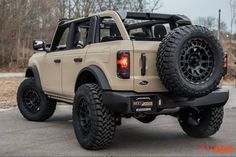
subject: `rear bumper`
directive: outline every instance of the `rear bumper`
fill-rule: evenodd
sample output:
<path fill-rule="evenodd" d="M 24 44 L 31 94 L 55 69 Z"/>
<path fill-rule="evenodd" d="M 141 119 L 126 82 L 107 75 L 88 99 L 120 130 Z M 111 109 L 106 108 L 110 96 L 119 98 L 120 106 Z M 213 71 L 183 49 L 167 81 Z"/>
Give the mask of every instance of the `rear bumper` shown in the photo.
<path fill-rule="evenodd" d="M 176 97 L 172 95 L 169 93 L 150 93 L 146 94 L 131 92 L 126 92 L 108 91 L 104 91 L 102 98 L 103 98 L 103 102 L 108 108 L 114 112 L 119 113 L 125 113 L 123 114 L 142 112 L 152 112 L 156 113 L 162 109 L 172 108 L 179 107 L 192 107 L 220 105 L 225 105 L 229 97 L 229 90 L 225 88 L 218 88 L 218 89 L 207 95 L 202 97 L 194 98 Z M 139 107 L 142 108 L 137 111 L 137 109 L 134 105 L 134 101 L 139 100 L 143 100 L 141 99 L 149 100 L 153 102 L 151 107 L 146 107 L 148 106 L 141 107 L 142 105 Z"/>

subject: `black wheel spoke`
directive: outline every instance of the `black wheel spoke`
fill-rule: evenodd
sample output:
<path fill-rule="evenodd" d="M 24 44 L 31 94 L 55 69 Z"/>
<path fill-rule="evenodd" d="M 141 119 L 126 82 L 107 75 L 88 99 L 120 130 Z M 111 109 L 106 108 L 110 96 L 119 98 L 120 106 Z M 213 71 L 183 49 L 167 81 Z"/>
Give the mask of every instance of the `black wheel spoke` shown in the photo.
<path fill-rule="evenodd" d="M 200 75 L 201 73 L 200 74 L 200 69 L 198 67 L 196 70 L 195 68 L 195 73 L 196 75 Z"/>
<path fill-rule="evenodd" d="M 199 67 L 199 68 L 204 71 L 208 70 L 202 66 Z"/>
<path fill-rule="evenodd" d="M 91 117 L 88 106 L 89 104 L 85 98 L 81 98 L 79 102 L 79 107 L 78 112 L 79 110 L 78 114 L 78 118 L 80 122 L 80 124 L 79 124 L 81 128 L 82 132 L 85 136 L 89 134 L 90 129 L 91 125 Z"/>
<path fill-rule="evenodd" d="M 213 67 L 214 62 L 213 55 L 212 51 L 210 51 L 209 44 L 205 41 L 201 39 L 193 39 L 188 42 L 185 45 L 183 49 L 184 50 L 180 55 L 180 68 L 182 71 L 184 78 L 190 82 L 194 84 L 198 84 L 203 83 L 208 79 L 211 74 L 213 70 L 214 65 Z"/>
<path fill-rule="evenodd" d="M 38 92 L 33 88 L 26 88 L 23 93 L 23 103 L 26 109 L 27 110 L 31 113 L 37 113 L 39 111 L 40 107 L 40 98 Z"/>

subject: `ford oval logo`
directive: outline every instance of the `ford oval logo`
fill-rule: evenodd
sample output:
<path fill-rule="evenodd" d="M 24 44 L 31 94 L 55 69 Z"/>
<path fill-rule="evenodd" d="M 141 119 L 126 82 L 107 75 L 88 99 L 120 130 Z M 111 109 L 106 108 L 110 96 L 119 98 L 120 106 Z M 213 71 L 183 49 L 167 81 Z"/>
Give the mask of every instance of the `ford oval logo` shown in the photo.
<path fill-rule="evenodd" d="M 149 82 L 145 80 L 141 81 L 138 83 L 141 85 L 147 85 Z"/>

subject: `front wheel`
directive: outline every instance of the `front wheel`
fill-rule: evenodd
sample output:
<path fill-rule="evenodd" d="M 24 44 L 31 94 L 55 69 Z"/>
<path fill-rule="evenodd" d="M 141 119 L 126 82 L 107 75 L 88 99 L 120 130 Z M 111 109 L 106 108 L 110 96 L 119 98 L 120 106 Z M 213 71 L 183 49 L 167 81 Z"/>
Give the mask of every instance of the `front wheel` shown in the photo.
<path fill-rule="evenodd" d="M 35 82 L 34 78 L 27 78 L 21 83 L 18 89 L 17 96 L 17 104 L 20 111 L 24 118 L 31 121 L 44 121 L 51 117 L 53 114 L 56 108 L 56 101 L 48 98 L 43 92 L 42 90 L 38 88 Z"/>
<path fill-rule="evenodd" d="M 185 109 L 180 112 L 179 121 L 180 124 L 182 128 L 185 133 L 192 137 L 201 138 L 208 137 L 216 133 L 219 129 L 223 121 L 223 112 L 224 114 L 223 106 L 216 106 L 218 107 L 213 107 L 202 109 L 197 110 L 191 109 Z"/>
<path fill-rule="evenodd" d="M 94 150 L 103 149 L 109 147 L 111 143 L 115 133 L 115 127 L 116 127 L 114 114 L 106 108 L 102 101 L 102 92 L 100 88 L 97 84 L 84 84 L 78 88 L 75 96 L 73 108 L 73 124 L 75 133 L 79 143 L 83 147 L 90 150 Z"/>

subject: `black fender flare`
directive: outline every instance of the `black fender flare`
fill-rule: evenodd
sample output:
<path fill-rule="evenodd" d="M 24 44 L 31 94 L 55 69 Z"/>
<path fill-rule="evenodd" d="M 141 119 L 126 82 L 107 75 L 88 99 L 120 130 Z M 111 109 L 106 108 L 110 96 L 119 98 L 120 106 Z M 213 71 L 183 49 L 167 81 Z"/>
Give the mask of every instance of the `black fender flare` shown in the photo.
<path fill-rule="evenodd" d="M 105 74 L 104 73 L 98 66 L 94 65 L 90 65 L 90 66 L 83 68 L 80 72 L 77 77 L 76 84 L 77 84 L 78 79 L 81 75 L 83 72 L 87 71 L 93 74 L 93 75 L 96 79 L 100 87 L 104 90 L 111 90 L 110 84 L 109 83 L 107 79 Z M 74 87 L 76 88 L 76 86 Z M 74 90 L 76 91 L 76 89 Z"/>
<path fill-rule="evenodd" d="M 40 77 L 38 70 L 36 65 L 31 65 L 33 66 L 28 67 L 26 70 L 25 76 L 26 78 L 33 77 L 35 79 L 36 84 L 39 89 L 42 89 Z M 31 71 L 33 74 L 33 76 L 32 76 Z"/>

